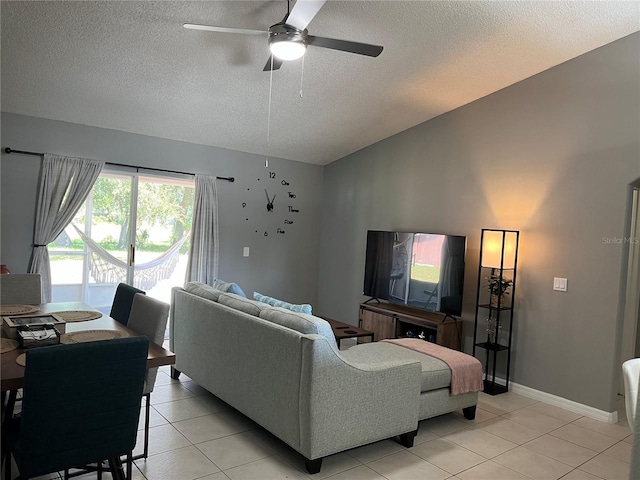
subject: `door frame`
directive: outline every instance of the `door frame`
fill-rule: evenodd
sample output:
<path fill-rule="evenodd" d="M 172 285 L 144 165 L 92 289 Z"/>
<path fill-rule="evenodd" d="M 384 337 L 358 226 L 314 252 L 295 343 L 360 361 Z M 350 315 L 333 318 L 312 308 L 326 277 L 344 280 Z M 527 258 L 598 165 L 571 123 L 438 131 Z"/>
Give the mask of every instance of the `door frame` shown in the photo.
<path fill-rule="evenodd" d="M 627 235 L 624 239 L 623 270 L 620 294 L 620 310 L 622 318 L 622 328 L 620 344 L 620 364 L 629 359 L 640 356 L 640 178 L 629 185 L 627 216 L 625 230 Z M 624 386 L 622 376 L 620 375 L 619 393 L 624 394 Z"/>

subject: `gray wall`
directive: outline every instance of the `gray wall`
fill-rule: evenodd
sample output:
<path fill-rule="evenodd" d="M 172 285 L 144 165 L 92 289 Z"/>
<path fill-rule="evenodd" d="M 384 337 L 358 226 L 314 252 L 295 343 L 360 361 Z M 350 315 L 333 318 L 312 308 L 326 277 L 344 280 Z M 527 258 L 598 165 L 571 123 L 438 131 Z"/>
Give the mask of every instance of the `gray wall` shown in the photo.
<path fill-rule="evenodd" d="M 320 215 L 323 171 L 322 167 L 299 162 L 270 158 L 267 170 L 264 157 L 235 151 L 80 125 L 12 114 L 2 113 L 1 147 L 97 159 L 115 163 L 235 177 L 237 182 L 218 181 L 220 236 L 220 254 L 219 277 L 239 284 L 249 296 L 255 291 L 297 303 L 316 303 Z M 39 157 L 3 153 L 0 158 L 1 186 L 1 263 L 9 265 L 13 272 L 26 272 L 32 245 L 37 185 L 41 161 Z M 291 217 L 295 223 L 286 228 L 284 235 L 276 235 L 276 228 L 283 226 L 283 211 L 292 201 L 285 197 L 288 190 L 296 193 L 295 206 L 300 212 Z M 270 196 L 276 195 L 274 213 L 267 213 L 264 187 L 269 189 Z M 246 259 L 242 255 L 244 245 L 250 247 L 250 256 Z M 276 172 L 276 179 L 269 179 L 269 171 Z M 281 186 L 282 178 L 290 183 L 289 187 Z M 265 229 L 271 234 L 264 237 Z"/>
<path fill-rule="evenodd" d="M 471 352 L 480 234 L 481 228 L 505 228 L 521 230 L 520 256 L 512 364 L 512 381 L 606 411 L 614 411 L 619 348 L 618 300 L 624 245 L 605 240 L 624 237 L 628 185 L 640 176 L 640 127 L 639 34 L 634 34 L 332 163 L 326 167 L 319 283 L 318 308 L 339 320 L 356 324 L 362 292 L 366 229 L 390 229 L 467 235 L 464 312 L 465 350 Z M 552 291 L 553 277 L 568 277 L 568 293 Z"/>
<path fill-rule="evenodd" d="M 257 178 L 266 179 L 263 156 L 9 114 L 2 114 L 2 146 L 100 159 L 105 161 L 238 177 L 236 184 L 219 183 L 221 238 L 220 278 L 236 281 L 249 292 L 256 290 L 292 301 L 314 303 L 314 311 L 355 325 L 361 296 L 366 229 L 391 229 L 462 234 L 468 237 L 464 311 L 466 351 L 470 353 L 480 228 L 514 228 L 522 231 L 512 378 L 517 383 L 607 411 L 614 411 L 617 386 L 619 330 L 618 301 L 624 246 L 606 239 L 623 237 L 628 184 L 640 176 L 640 127 L 639 34 L 635 34 L 397 135 L 322 168 L 298 162 L 270 159 L 270 169 L 289 179 L 297 192 L 301 212 L 297 227 L 281 237 L 254 233 L 274 226 L 264 212 L 265 194 Z M 1 155 L 1 262 L 25 272 L 30 251 L 39 163 L 38 158 Z M 569 292 L 552 292 L 553 276 L 569 278 Z M 242 246 L 251 246 L 251 257 L 242 259 Z"/>

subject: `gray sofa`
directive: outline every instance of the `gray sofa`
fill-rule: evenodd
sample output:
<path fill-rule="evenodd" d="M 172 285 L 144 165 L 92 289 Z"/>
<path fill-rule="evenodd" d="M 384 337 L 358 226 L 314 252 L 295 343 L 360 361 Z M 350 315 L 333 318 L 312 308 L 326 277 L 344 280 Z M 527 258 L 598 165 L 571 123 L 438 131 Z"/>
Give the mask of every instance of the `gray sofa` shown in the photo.
<path fill-rule="evenodd" d="M 477 393 L 449 396 L 450 371 L 446 364 L 432 357 L 395 345 L 383 342 L 357 345 L 345 351 L 339 351 L 329 324 L 320 318 L 272 306 L 192 282 L 181 288 L 173 288 L 170 329 L 170 348 L 177 354 L 173 374 L 176 379 L 182 371 L 203 387 L 278 437 L 304 456 L 308 472 L 319 472 L 323 457 L 342 451 L 388 438 L 398 437 L 403 445 L 412 447 L 419 420 L 462 409 L 467 418 L 474 418 Z"/>

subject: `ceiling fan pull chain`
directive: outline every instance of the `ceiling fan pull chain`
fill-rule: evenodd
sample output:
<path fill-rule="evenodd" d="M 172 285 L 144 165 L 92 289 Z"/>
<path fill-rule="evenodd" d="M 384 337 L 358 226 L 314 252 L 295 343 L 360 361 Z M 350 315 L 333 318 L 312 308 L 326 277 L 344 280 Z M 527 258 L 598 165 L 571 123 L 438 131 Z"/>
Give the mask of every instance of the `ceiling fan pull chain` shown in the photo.
<path fill-rule="evenodd" d="M 273 64 L 274 58 L 272 54 L 270 58 L 271 64 L 270 79 L 269 84 L 268 107 L 267 130 L 267 150 L 270 138 L 270 131 L 271 109 L 272 91 L 273 69 Z M 265 168 L 269 168 L 268 154 L 265 158 Z"/>
<path fill-rule="evenodd" d="M 270 127 L 271 113 L 272 93 L 273 71 L 273 67 L 274 57 L 272 54 L 270 58 L 271 64 L 270 77 L 269 86 L 268 107 L 267 130 L 267 145 L 270 139 Z"/>
<path fill-rule="evenodd" d="M 304 55 L 302 58 L 301 73 L 300 91 L 299 93 L 301 99 L 303 96 L 303 87 L 304 69 Z"/>

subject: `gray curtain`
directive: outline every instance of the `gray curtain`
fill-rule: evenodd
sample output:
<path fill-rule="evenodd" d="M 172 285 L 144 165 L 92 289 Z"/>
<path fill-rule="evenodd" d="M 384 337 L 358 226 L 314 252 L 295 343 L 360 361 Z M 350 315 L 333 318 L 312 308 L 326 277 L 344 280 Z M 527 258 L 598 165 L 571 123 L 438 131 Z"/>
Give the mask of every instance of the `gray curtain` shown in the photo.
<path fill-rule="evenodd" d="M 35 221 L 33 249 L 28 271 L 30 273 L 40 273 L 42 281 L 42 303 L 51 302 L 51 280 L 50 263 L 47 244 L 55 240 L 70 222 L 76 214 L 90 192 L 104 165 L 101 161 L 45 154 L 43 159 Z"/>
<path fill-rule="evenodd" d="M 195 191 L 194 206 L 188 264 L 187 263 L 186 281 L 196 281 L 211 285 L 213 280 L 217 278 L 218 270 L 219 243 L 218 234 L 218 217 L 216 180 L 215 176 L 205 175 L 195 175 Z"/>

